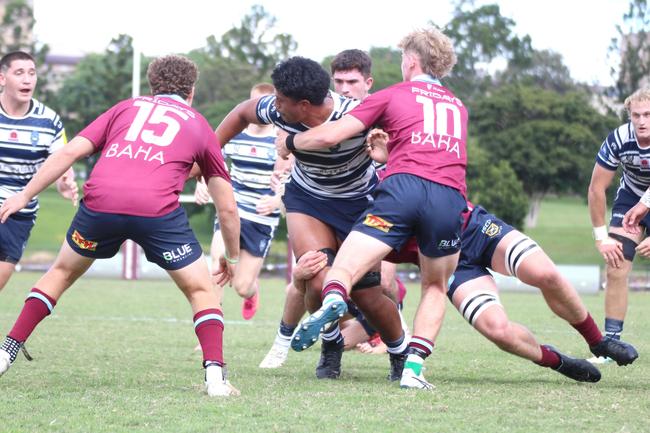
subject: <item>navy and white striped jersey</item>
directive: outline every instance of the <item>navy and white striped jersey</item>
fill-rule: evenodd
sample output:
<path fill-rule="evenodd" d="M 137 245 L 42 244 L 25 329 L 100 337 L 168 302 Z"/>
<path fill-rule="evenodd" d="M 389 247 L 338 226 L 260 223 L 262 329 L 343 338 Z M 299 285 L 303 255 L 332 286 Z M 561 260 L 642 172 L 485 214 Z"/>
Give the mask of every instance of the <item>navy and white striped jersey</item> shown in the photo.
<path fill-rule="evenodd" d="M 638 145 L 633 125 L 629 122 L 620 126 L 609 134 L 601 146 L 596 158 L 596 162 L 601 166 L 606 169 L 614 171 L 621 165 L 624 173 L 621 179 L 620 186 L 635 194 L 640 197 L 650 185 L 650 147 L 641 149 Z"/>
<path fill-rule="evenodd" d="M 59 116 L 51 109 L 35 99 L 32 99 L 31 107 L 28 113 L 22 117 L 11 117 L 0 106 L 0 205 L 7 198 L 23 189 L 50 154 L 62 147 L 66 140 L 63 125 Z M 25 216 L 35 216 L 38 209 L 38 201 L 35 197 L 19 214 Z"/>
<path fill-rule="evenodd" d="M 227 143 L 223 150 L 224 158 L 230 159 L 230 174 L 240 217 L 255 222 L 271 226 L 278 226 L 281 211 L 277 210 L 269 215 L 259 215 L 256 211 L 256 206 L 260 198 L 264 195 L 274 195 L 270 187 L 271 177 L 277 156 L 275 145 L 275 134 L 260 136 L 253 135 L 245 129 Z"/>
<path fill-rule="evenodd" d="M 328 149 L 313 151 L 294 151 L 295 160 L 290 179 L 297 186 L 316 198 L 356 199 L 369 194 L 374 188 L 377 182 L 374 166 L 365 149 L 365 138 L 367 131 L 363 132 Z M 288 123 L 284 121 L 275 106 L 275 95 L 268 95 L 260 99 L 257 106 L 257 117 L 262 123 L 273 124 L 289 133 L 299 133 L 311 129 L 301 123 Z M 344 97 L 333 92 L 329 93 L 335 104 L 328 120 L 334 122 L 358 105 L 360 101 Z"/>

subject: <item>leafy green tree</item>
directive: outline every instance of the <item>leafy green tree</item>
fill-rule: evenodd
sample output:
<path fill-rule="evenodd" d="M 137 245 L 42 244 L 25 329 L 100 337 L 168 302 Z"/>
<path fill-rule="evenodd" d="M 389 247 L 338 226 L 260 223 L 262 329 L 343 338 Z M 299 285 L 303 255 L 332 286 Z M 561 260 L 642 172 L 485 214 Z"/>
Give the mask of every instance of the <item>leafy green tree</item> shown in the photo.
<path fill-rule="evenodd" d="M 521 68 L 530 65 L 532 56 L 531 38 L 527 35 L 521 38 L 515 35 L 513 31 L 515 24 L 514 20 L 501 16 L 499 5 L 493 4 L 486 5 L 475 8 L 473 2 L 460 0 L 456 5 L 451 21 L 441 28 L 454 42 L 457 58 L 457 63 L 449 77 L 445 80 L 456 95 L 470 105 L 473 99 L 491 89 L 493 80 L 488 68 L 496 58 L 503 58 L 510 64 L 517 65 Z"/>
<path fill-rule="evenodd" d="M 6 2 L 4 15 L 0 24 L 0 53 L 5 54 L 12 51 L 21 50 L 28 52 L 33 56 L 36 62 L 39 83 L 36 92 L 39 99 L 45 103 L 50 104 L 53 97 L 52 93 L 47 84 L 48 79 L 49 67 L 44 61 L 49 51 L 49 46 L 46 44 L 41 44 L 37 43 L 33 36 L 33 29 L 35 22 L 32 7 L 24 0 L 11 0 Z"/>
<path fill-rule="evenodd" d="M 504 71 L 497 72 L 495 76 L 495 82 L 496 86 L 517 83 L 528 86 L 537 86 L 543 89 L 550 90 L 560 93 L 564 93 L 577 90 L 579 86 L 573 79 L 568 68 L 563 62 L 562 56 L 558 53 L 548 50 L 532 50 L 530 61 L 524 64 L 511 63 Z"/>
<path fill-rule="evenodd" d="M 272 34 L 277 19 L 268 13 L 262 5 L 254 5 L 249 14 L 243 17 L 239 25 L 229 30 L 218 39 L 213 36 L 208 38 L 206 47 L 192 51 L 188 55 L 199 65 L 200 75 L 195 92 L 195 107 L 204 114 L 211 124 L 216 126 L 235 105 L 248 97 L 250 88 L 259 81 L 270 81 L 270 72 L 277 63 L 289 57 L 298 46 L 290 34 Z"/>
<path fill-rule="evenodd" d="M 583 194 L 588 184 L 596 153 L 604 137 L 619 122 L 615 117 L 601 115 L 590 105 L 587 95 L 581 92 L 570 92 L 563 94 L 530 86 L 508 85 L 500 88 L 476 101 L 473 112 L 472 131 L 477 135 L 481 147 L 497 160 L 507 160 L 522 184 L 531 202 L 526 223 L 534 225 L 541 200 L 549 192 Z"/>
<path fill-rule="evenodd" d="M 630 0 L 629 8 L 623 17 L 623 24 L 615 26 L 619 35 L 612 40 L 609 51 L 611 55 L 620 56 L 620 61 L 618 69 L 613 68 L 611 72 L 616 81 L 615 88 L 617 97 L 621 101 L 643 85 L 650 85 L 650 12 L 648 0 Z"/>
<path fill-rule="evenodd" d="M 261 77 L 265 75 L 272 70 L 276 63 L 285 58 L 298 47 L 290 34 L 280 34 L 270 35 L 278 19 L 268 13 L 262 5 L 253 5 L 249 14 L 245 15 L 239 25 L 225 32 L 219 41 L 212 37 L 208 39 L 207 51 L 215 57 L 231 59 L 237 62 L 248 65 Z"/>
<path fill-rule="evenodd" d="M 394 84 L 402 81 L 401 68 L 401 51 L 388 47 L 374 47 L 370 49 L 369 53 L 373 63 L 372 70 L 372 74 L 374 81 L 372 91 L 380 90 Z"/>
<path fill-rule="evenodd" d="M 468 144 L 468 156 L 467 175 L 468 197 L 473 204 L 479 204 L 511 225 L 523 230 L 524 220 L 528 210 L 528 199 L 525 193 L 521 182 L 508 162 L 504 160 L 498 161 L 490 157 L 489 153 L 479 147 L 476 140 L 470 140 Z"/>
<path fill-rule="evenodd" d="M 81 60 L 72 74 L 65 79 L 57 99 L 57 106 L 66 120 L 66 125 L 69 135 L 73 136 L 98 116 L 119 101 L 130 97 L 132 93 L 132 78 L 133 56 L 132 38 L 127 35 L 121 35 L 111 41 L 104 53 L 87 55 Z M 148 94 L 148 86 L 146 80 L 146 72 L 147 62 L 144 61 L 141 70 L 141 93 Z"/>

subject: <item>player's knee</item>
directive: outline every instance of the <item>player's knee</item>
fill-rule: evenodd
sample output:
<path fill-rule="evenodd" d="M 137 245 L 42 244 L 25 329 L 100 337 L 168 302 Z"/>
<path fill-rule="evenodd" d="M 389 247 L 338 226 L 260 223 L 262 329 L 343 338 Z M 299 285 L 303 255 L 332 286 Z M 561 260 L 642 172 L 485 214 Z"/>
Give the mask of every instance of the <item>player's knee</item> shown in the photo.
<path fill-rule="evenodd" d="M 482 331 L 486 337 L 500 348 L 506 350 L 512 347 L 513 345 L 514 334 L 509 322 L 505 314 L 495 314 L 491 315 L 486 315 L 481 319 Z"/>
<path fill-rule="evenodd" d="M 232 281 L 232 286 L 239 296 L 244 297 L 249 297 L 254 294 L 254 290 L 253 283 L 255 281 L 248 278 L 239 278 L 235 277 Z"/>
<path fill-rule="evenodd" d="M 617 267 L 611 266 L 607 266 L 606 272 L 608 285 L 613 282 L 615 284 L 618 282 L 626 282 L 629 274 L 629 268 L 626 266 Z"/>
<path fill-rule="evenodd" d="M 535 275 L 535 280 L 532 285 L 536 286 L 543 290 L 556 290 L 561 288 L 564 284 L 563 277 L 559 273 L 555 267 L 550 268 L 538 269 Z"/>

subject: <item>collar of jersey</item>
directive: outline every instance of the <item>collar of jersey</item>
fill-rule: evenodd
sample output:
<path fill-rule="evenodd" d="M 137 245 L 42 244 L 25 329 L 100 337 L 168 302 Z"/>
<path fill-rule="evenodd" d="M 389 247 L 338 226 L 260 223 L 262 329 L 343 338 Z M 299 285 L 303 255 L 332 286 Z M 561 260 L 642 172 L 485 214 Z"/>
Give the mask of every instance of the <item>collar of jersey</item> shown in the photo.
<path fill-rule="evenodd" d="M 421 74 L 412 78 L 411 81 L 420 81 L 435 84 L 440 86 L 441 85 L 440 81 L 436 78 L 428 74 Z"/>
<path fill-rule="evenodd" d="M 189 106 L 189 105 L 186 100 L 181 97 L 180 95 L 174 94 L 157 94 L 159 95 L 155 95 L 155 97 L 164 97 L 169 98 L 182 103 Z"/>

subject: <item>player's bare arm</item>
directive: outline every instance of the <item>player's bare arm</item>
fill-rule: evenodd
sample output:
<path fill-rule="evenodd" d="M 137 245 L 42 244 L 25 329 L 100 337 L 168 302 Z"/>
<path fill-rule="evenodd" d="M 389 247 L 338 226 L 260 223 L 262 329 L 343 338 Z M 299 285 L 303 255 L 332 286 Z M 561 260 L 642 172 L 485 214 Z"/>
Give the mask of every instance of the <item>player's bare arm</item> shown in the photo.
<path fill-rule="evenodd" d="M 250 124 L 261 124 L 256 113 L 257 104 L 260 98 L 256 98 L 252 99 L 249 99 L 237 105 L 223 120 L 216 129 L 215 132 L 221 145 L 223 146 L 227 143 L 236 135 L 241 132 Z"/>
<path fill-rule="evenodd" d="M 10 215 L 24 208 L 30 200 L 54 182 L 70 169 L 74 162 L 93 153 L 95 150 L 93 143 L 84 137 L 76 137 L 61 149 L 50 156 L 23 190 L 5 201 L 0 209 L 0 222 L 4 223 Z"/>
<path fill-rule="evenodd" d="M 615 171 L 608 170 L 597 164 L 595 164 L 588 192 L 589 209 L 593 227 L 596 246 L 606 263 L 618 268 L 624 260 L 622 247 L 621 243 L 609 237 L 605 220 L 606 206 L 606 192 L 607 188 L 611 183 L 615 175 Z"/>
<path fill-rule="evenodd" d="M 293 146 L 298 150 L 316 150 L 329 148 L 355 135 L 360 133 L 366 129 L 365 125 L 358 119 L 350 115 L 345 115 L 339 120 L 321 125 L 296 135 L 293 140 Z"/>
<path fill-rule="evenodd" d="M 220 223 L 225 249 L 224 256 L 219 259 L 221 272 L 216 275 L 216 283 L 223 286 L 231 279 L 234 274 L 235 267 L 239 259 L 240 246 L 239 242 L 240 236 L 240 222 L 236 204 L 231 184 L 225 179 L 218 177 L 211 177 L 207 184 L 210 195 L 215 205 Z"/>
<path fill-rule="evenodd" d="M 78 201 L 79 196 L 78 191 L 78 186 L 75 180 L 75 175 L 74 170 L 71 166 L 62 176 L 57 179 L 56 184 L 57 191 L 61 194 L 61 196 L 72 201 L 74 206 L 76 206 Z"/>

